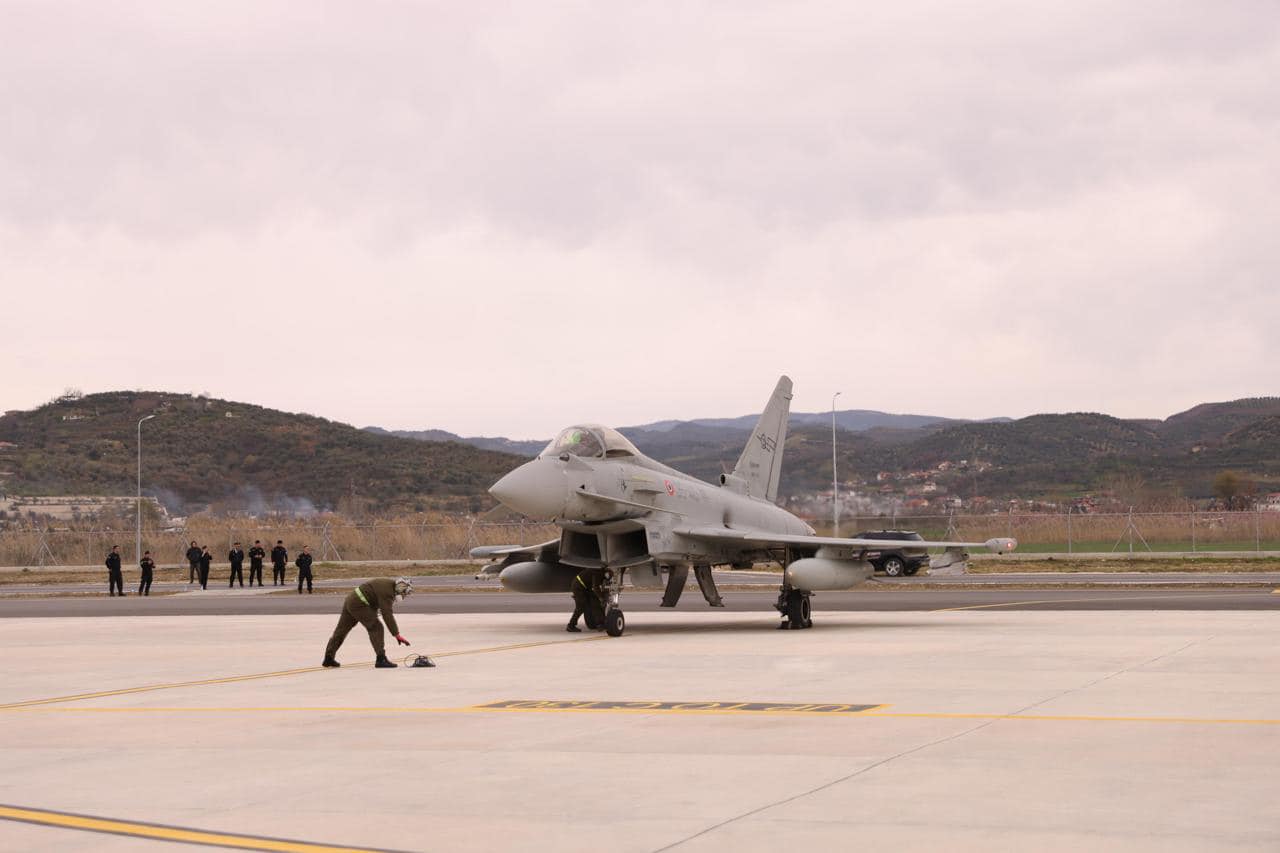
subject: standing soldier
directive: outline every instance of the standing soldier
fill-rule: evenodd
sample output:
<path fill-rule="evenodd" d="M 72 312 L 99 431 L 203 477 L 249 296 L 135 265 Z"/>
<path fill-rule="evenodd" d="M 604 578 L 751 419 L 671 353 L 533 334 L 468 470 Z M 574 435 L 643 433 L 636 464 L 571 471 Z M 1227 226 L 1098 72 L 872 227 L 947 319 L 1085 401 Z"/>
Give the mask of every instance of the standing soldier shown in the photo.
<path fill-rule="evenodd" d="M 243 588 L 243 574 L 242 567 L 245 555 L 240 542 L 235 542 L 232 548 L 229 552 L 228 557 L 231 566 L 229 584 L 229 588 L 234 586 L 238 578 L 241 588 Z"/>
<path fill-rule="evenodd" d="M 313 577 L 311 568 L 312 564 L 312 558 L 309 552 L 309 547 L 304 546 L 300 555 L 296 558 L 295 563 L 298 569 L 298 593 L 301 594 L 304 580 L 305 580 L 308 594 L 312 594 L 312 581 Z"/>
<path fill-rule="evenodd" d="M 201 555 L 201 549 L 193 539 L 189 547 L 186 552 L 186 558 L 188 559 L 190 568 L 189 579 L 189 583 L 194 583 L 196 579 Z"/>
<path fill-rule="evenodd" d="M 210 568 L 213 558 L 207 546 L 203 546 L 198 560 L 199 564 L 199 577 L 201 588 L 206 590 L 209 576 Z"/>
<path fill-rule="evenodd" d="M 141 570 L 140 585 L 138 591 L 138 595 L 144 595 L 149 596 L 149 593 L 153 577 L 154 563 L 148 550 L 144 552 L 139 564 Z"/>
<path fill-rule="evenodd" d="M 271 558 L 273 562 L 273 585 L 279 585 L 283 586 L 285 582 L 285 574 L 288 557 L 288 551 L 284 548 L 282 540 L 278 540 L 271 553 Z"/>
<path fill-rule="evenodd" d="M 121 558 L 118 551 L 119 546 L 113 546 L 105 562 L 109 575 L 109 593 L 113 598 L 118 590 L 120 596 L 124 597 L 122 572 L 121 563 Z"/>
<path fill-rule="evenodd" d="M 263 586 L 263 581 L 262 576 L 265 551 L 261 546 L 260 540 L 255 540 L 253 547 L 249 550 L 250 568 L 250 587 L 252 587 L 256 576 L 259 588 Z"/>
<path fill-rule="evenodd" d="M 408 578 L 402 577 L 392 580 L 388 578 L 377 578 L 361 584 L 347 596 L 337 625 L 326 647 L 323 667 L 340 667 L 335 655 L 347 635 L 356 623 L 360 623 L 367 629 L 371 643 L 377 656 L 375 668 L 395 668 L 397 664 L 387 659 L 385 653 L 383 628 L 377 617 L 380 612 L 387 628 L 395 637 L 399 644 L 409 646 L 410 642 L 400 634 L 392 612 L 395 601 L 404 598 L 412 592 L 412 585 Z"/>

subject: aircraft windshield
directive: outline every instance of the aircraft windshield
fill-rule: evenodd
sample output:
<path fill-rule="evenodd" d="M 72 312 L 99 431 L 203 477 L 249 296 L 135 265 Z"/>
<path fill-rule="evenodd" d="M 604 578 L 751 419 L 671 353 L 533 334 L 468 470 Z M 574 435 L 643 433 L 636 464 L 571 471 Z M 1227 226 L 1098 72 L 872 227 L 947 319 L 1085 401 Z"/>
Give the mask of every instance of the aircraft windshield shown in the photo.
<path fill-rule="evenodd" d="M 542 453 L 546 456 L 560 456 L 566 454 L 580 457 L 591 458 L 629 456 L 636 456 L 640 453 L 630 441 L 614 429 L 598 425 L 580 425 L 565 429 L 557 437 Z"/>
<path fill-rule="evenodd" d="M 547 449 L 546 454 L 551 455 L 561 455 L 567 453 L 574 456 L 591 458 L 604 456 L 604 445 L 600 438 L 591 430 L 584 427 L 571 427 L 562 431 Z"/>

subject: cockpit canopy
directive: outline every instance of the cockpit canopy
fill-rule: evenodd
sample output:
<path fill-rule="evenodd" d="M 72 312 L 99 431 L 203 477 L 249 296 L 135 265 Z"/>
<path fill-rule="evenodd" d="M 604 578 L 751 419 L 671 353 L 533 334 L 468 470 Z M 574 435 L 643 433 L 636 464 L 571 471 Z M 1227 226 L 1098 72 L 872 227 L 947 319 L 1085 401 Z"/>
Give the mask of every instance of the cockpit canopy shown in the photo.
<path fill-rule="evenodd" d="M 541 456 L 560 456 L 566 454 L 586 458 L 608 458 L 639 455 L 639 452 L 631 442 L 615 429 L 599 425 L 591 424 L 570 427 L 561 431 L 542 453 Z"/>

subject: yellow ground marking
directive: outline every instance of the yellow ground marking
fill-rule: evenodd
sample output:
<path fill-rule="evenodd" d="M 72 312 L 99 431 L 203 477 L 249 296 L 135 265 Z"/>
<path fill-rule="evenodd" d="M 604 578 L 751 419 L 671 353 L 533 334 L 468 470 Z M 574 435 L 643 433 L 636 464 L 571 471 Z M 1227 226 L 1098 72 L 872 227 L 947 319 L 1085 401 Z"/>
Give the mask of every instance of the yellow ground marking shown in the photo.
<path fill-rule="evenodd" d="M 1100 597 L 1096 596 L 1089 598 L 1078 598 L 1070 599 L 1064 598 L 1041 600 L 1025 600 L 945 608 L 928 611 L 936 613 L 981 609 L 989 609 L 1030 605 L 1068 603 L 1081 603 L 1108 600 Z M 1221 593 L 1199 593 L 1193 590 L 1174 594 L 1126 596 L 1123 600 L 1132 601 L 1185 598 L 1193 595 L 1198 598 L 1221 597 L 1233 597 L 1248 591 Z"/>
<path fill-rule="evenodd" d="M 33 706 L 54 704 L 189 687 L 250 681 L 324 671 L 324 666 L 308 667 L 264 673 L 158 684 L 56 697 L 28 700 L 0 705 L 0 711 L 21 709 Z M 604 640 L 606 636 L 593 636 L 580 638 L 522 643 L 482 648 L 430 653 L 431 657 L 438 658 L 516 650 L 557 644 Z M 367 668 L 373 666 L 372 662 L 343 665 L 349 668 L 358 667 Z"/>
<path fill-rule="evenodd" d="M 155 824 L 119 820 L 0 804 L 0 819 L 16 821 L 52 827 L 200 845 L 263 851 L 286 851 L 290 853 L 387 853 L 375 848 L 362 848 L 201 830 Z"/>
<path fill-rule="evenodd" d="M 1280 719 L 1093 715 L 1044 715 L 952 712 L 901 712 L 884 710 L 891 705 L 874 705 L 865 710 L 847 711 L 795 710 L 744 711 L 732 708 L 646 708 L 637 706 L 654 703 L 631 702 L 613 704 L 632 707 L 535 706 L 528 702 L 529 707 L 496 707 L 481 705 L 453 707 L 402 706 L 267 706 L 223 707 L 54 707 L 50 706 L 10 709 L 15 713 L 193 714 L 214 713 L 325 713 L 388 714 L 530 713 L 732 715 L 740 716 L 799 716 L 837 718 L 868 717 L 895 719 L 982 720 L 1001 720 L 1035 722 L 1060 722 L 1280 726 Z M 698 706 L 712 703 L 666 703 Z M 815 708 L 832 707 L 831 702 L 823 705 L 814 703 Z M 723 703 L 728 705 L 749 703 Z"/>

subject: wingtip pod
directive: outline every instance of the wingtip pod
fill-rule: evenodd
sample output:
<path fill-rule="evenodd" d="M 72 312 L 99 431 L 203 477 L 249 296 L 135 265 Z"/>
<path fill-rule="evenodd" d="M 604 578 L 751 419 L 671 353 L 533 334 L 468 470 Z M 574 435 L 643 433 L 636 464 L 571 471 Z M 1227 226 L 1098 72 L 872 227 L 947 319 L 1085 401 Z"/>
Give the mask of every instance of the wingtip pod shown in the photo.
<path fill-rule="evenodd" d="M 985 546 L 988 550 L 993 551 L 999 554 L 1003 554 L 1015 550 L 1017 546 L 1017 540 L 1012 538 L 1006 538 L 1002 537 L 989 539 L 985 542 Z"/>

